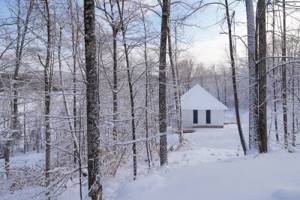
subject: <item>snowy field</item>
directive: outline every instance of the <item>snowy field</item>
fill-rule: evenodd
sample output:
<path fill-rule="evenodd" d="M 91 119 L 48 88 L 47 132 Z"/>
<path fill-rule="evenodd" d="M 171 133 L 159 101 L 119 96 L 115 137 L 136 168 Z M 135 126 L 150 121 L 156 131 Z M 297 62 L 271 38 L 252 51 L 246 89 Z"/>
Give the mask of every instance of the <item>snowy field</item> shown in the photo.
<path fill-rule="evenodd" d="M 118 194 L 118 200 L 150 200 L 154 199 L 159 200 L 180 200 L 184 199 L 193 200 L 203 199 L 208 200 L 236 200 L 240 199 L 247 200 L 300 200 L 300 173 L 299 162 L 300 157 L 298 153 L 290 154 L 280 152 L 267 154 L 255 158 L 251 157 L 238 159 L 232 159 L 209 163 L 200 163 L 196 165 L 184 167 L 172 170 L 163 169 L 137 181 L 123 185 Z"/>
<path fill-rule="evenodd" d="M 155 171 L 144 177 L 134 182 L 126 183 L 120 186 L 118 193 L 117 200 L 180 200 L 184 199 L 191 200 L 197 200 L 201 199 L 210 200 L 235 200 L 239 199 L 248 200 L 300 200 L 300 155 L 297 151 L 294 153 L 288 153 L 279 149 L 277 145 L 273 143 L 270 153 L 263 155 L 251 155 L 244 157 L 241 151 L 236 125 L 226 125 L 224 129 L 199 129 L 193 133 L 186 134 L 185 137 L 188 141 L 187 148 L 169 154 L 169 166 Z"/>
<path fill-rule="evenodd" d="M 297 151 L 294 153 L 288 153 L 282 150 L 275 144 L 273 144 L 270 153 L 263 155 L 251 155 L 244 157 L 240 145 L 237 129 L 235 124 L 227 124 L 224 128 L 212 129 L 198 129 L 194 132 L 185 134 L 185 145 L 178 150 L 169 152 L 169 165 L 163 168 L 155 167 L 148 173 L 146 166 L 139 165 L 139 175 L 137 181 L 129 181 L 128 175 L 131 171 L 131 169 L 120 168 L 116 178 L 109 178 L 104 180 L 104 194 L 105 200 L 189 200 L 197 200 L 201 199 L 210 200 L 300 200 L 300 155 Z M 4 192 L 0 193 L 0 199 L 9 200 L 41 199 L 41 197 L 36 195 L 43 189 L 39 187 L 27 187 L 22 190 L 11 192 Z M 12 165 L 18 167 L 34 165 L 42 161 L 42 154 L 33 155 L 29 154 L 27 155 L 19 155 L 13 158 Z M 78 184 L 67 189 L 58 199 L 70 199 L 74 200 L 79 199 L 78 194 Z M 178 140 L 177 135 L 170 135 L 168 138 L 170 145 L 175 144 Z"/>

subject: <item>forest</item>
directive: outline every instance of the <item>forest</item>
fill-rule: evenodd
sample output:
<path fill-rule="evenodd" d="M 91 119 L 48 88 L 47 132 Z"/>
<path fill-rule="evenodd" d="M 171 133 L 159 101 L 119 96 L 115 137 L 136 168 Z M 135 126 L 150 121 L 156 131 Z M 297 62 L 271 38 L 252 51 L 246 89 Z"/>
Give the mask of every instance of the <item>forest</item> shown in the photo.
<path fill-rule="evenodd" d="M 300 150 L 299 146 L 300 114 L 300 0 L 292 0 L 0 0 L 0 199 L 11 200 L 43 199 L 114 200 L 196 200 L 200 199 L 213 200 L 300 200 Z"/>

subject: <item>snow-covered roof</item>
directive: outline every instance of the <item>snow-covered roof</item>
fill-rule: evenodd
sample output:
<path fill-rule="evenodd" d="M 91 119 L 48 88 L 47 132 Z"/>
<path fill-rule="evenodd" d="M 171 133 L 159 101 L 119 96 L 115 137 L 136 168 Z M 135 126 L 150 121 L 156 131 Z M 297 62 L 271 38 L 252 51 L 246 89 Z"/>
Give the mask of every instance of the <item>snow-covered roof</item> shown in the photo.
<path fill-rule="evenodd" d="M 194 86 L 184 94 L 181 97 L 181 108 L 184 110 L 193 110 L 195 109 L 200 110 L 227 110 L 228 108 L 222 103 L 199 85 L 198 84 Z"/>

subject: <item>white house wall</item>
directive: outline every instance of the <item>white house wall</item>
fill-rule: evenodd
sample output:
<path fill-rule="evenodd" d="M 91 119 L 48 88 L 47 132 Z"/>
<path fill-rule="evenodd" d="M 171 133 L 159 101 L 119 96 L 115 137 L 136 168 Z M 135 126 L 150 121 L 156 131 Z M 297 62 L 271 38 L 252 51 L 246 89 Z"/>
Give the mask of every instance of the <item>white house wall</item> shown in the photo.
<path fill-rule="evenodd" d="M 223 126 L 224 124 L 224 110 L 211 110 L 211 122 L 210 124 L 206 124 L 206 111 L 204 110 L 198 110 L 198 124 L 194 124 L 193 121 L 193 110 L 182 110 L 182 114 L 183 124 L 184 127 L 201 126 Z"/>

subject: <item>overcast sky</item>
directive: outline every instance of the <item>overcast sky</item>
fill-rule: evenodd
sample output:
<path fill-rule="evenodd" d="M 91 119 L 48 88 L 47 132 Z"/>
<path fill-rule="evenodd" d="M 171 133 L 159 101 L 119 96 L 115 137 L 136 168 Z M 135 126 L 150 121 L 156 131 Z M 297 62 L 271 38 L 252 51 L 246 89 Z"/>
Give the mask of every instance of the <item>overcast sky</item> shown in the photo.
<path fill-rule="evenodd" d="M 227 24 L 220 22 L 225 16 L 225 9 L 220 6 L 212 5 L 207 8 L 199 12 L 194 16 L 192 18 L 192 23 L 200 26 L 202 28 L 195 28 L 187 27 L 185 33 L 186 31 L 186 36 L 190 41 L 189 49 L 185 56 L 192 57 L 196 63 L 203 63 L 206 65 L 210 65 L 217 64 L 228 61 L 228 35 L 224 34 L 224 32 L 227 32 Z M 235 21 L 239 23 L 235 27 L 235 34 L 240 36 L 246 40 L 246 31 L 245 20 L 246 22 L 245 6 L 243 1 L 242 1 L 231 6 L 231 11 L 235 10 Z M 241 41 L 237 40 L 237 51 L 240 56 L 245 56 L 245 47 Z M 213 0 L 205 0 L 209 2 Z"/>
<path fill-rule="evenodd" d="M 223 31 L 220 23 L 214 24 L 224 18 L 225 10 L 221 6 L 213 5 L 201 10 L 189 18 L 188 23 L 197 25 L 199 27 L 185 27 L 184 32 L 180 32 L 184 35 L 181 36 L 185 42 L 183 46 L 188 49 L 182 56 L 193 59 L 195 63 L 203 63 L 207 65 L 216 64 L 223 62 L 227 59 L 227 47 L 228 40 L 227 35 L 219 34 Z M 236 21 L 245 21 L 245 16 L 244 1 L 239 3 L 235 3 L 232 7 L 236 12 Z M 4 16 L 7 12 L 7 0 L 0 0 L 0 16 Z M 246 29 L 242 26 L 236 26 L 236 33 L 240 35 L 243 34 L 245 35 L 244 30 Z M 183 2 L 197 2 L 197 0 L 186 0 Z M 215 0 L 205 0 L 206 4 L 208 2 L 217 1 Z M 148 1 L 152 1 L 156 4 L 158 0 L 145 0 Z M 176 14 L 176 10 L 172 10 L 173 14 L 177 15 Z M 226 24 L 223 24 L 223 28 L 227 29 Z M 218 1 L 223 2 L 222 0 L 217 0 Z"/>
<path fill-rule="evenodd" d="M 203 63 L 208 66 L 225 62 L 228 62 L 228 36 L 223 32 L 227 32 L 227 27 L 226 23 L 218 23 L 225 17 L 225 9 L 219 5 L 210 5 L 205 8 L 200 10 L 187 20 L 187 24 L 197 25 L 197 27 L 191 26 L 185 26 L 183 31 L 179 31 L 182 40 L 181 47 L 185 50 L 181 57 L 193 59 L 194 63 Z M 246 20 L 245 1 L 235 1 L 229 0 L 229 2 L 236 2 L 230 5 L 231 13 L 235 11 L 235 20 L 237 24 L 235 27 L 235 34 L 242 38 L 246 43 Z M 299 21 L 295 20 L 291 21 L 295 18 L 300 18 L 300 12 L 289 13 L 288 11 L 287 24 L 287 28 L 289 31 L 293 27 L 299 28 Z M 7 3 L 13 4 L 14 0 L 0 0 L 0 19 L 8 15 Z M 237 52 L 239 57 L 244 57 L 246 54 L 246 49 L 243 42 L 237 39 Z M 172 17 L 174 17 L 182 14 L 181 10 L 172 4 Z M 153 22 L 158 32 L 160 29 L 160 19 L 156 15 Z M 203 0 L 203 3 L 219 2 L 224 3 L 224 0 Z M 157 0 L 142 0 L 144 2 L 157 5 Z M 199 2 L 201 0 L 183 0 L 180 2 L 191 3 Z M 179 0 L 172 0 L 173 3 L 179 2 Z"/>

